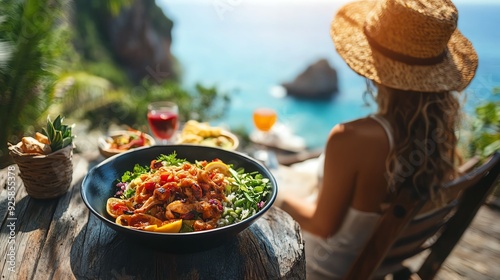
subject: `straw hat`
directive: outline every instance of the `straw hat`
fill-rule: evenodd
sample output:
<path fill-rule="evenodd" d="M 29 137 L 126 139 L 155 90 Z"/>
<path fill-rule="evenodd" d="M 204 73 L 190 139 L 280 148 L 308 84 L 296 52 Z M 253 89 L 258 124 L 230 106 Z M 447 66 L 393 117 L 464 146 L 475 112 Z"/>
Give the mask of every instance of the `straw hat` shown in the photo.
<path fill-rule="evenodd" d="M 330 33 L 338 53 L 355 72 L 371 80 L 389 87 L 404 90 L 431 92 L 455 90 L 459 91 L 464 89 L 474 77 L 478 62 L 478 57 L 470 41 L 465 38 L 457 29 L 458 11 L 450 0 L 382 0 L 380 1 L 363 1 L 351 3 L 344 6 L 337 13 L 331 25 Z"/>

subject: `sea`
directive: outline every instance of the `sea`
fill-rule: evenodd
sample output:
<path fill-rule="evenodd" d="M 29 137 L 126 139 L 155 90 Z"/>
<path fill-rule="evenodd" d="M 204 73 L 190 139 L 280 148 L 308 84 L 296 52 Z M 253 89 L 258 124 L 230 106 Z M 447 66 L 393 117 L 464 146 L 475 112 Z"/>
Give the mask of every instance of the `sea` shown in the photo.
<path fill-rule="evenodd" d="M 374 105 L 367 105 L 362 95 L 366 88 L 365 80 L 350 69 L 337 54 L 329 35 L 329 26 L 334 14 L 345 1 L 305 0 L 197 0 L 157 0 L 159 5 L 168 17 L 174 21 L 172 51 L 181 66 L 182 82 L 186 88 L 193 88 L 196 83 L 216 87 L 222 92 L 231 95 L 231 106 L 222 119 L 210 123 L 233 129 L 244 129 L 249 132 L 253 131 L 252 112 L 256 107 L 272 107 L 278 112 L 278 121 L 295 134 L 303 138 L 309 148 L 320 148 L 324 146 L 331 128 L 336 124 L 368 115 L 376 109 Z M 500 87 L 500 2 L 463 1 L 456 0 L 455 4 L 459 12 L 458 28 L 473 44 L 479 56 L 479 66 L 475 77 L 464 93 L 466 111 L 472 114 L 474 107 L 486 101 L 499 98 L 491 92 L 494 87 Z M 331 100 L 310 100 L 298 99 L 288 96 L 280 84 L 291 81 L 311 64 L 325 58 L 338 73 L 339 90 Z"/>

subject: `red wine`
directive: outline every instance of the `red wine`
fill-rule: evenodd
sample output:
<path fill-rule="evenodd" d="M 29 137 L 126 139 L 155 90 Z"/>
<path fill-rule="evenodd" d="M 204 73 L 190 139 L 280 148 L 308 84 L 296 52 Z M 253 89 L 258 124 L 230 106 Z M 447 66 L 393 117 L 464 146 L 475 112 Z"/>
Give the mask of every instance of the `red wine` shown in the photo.
<path fill-rule="evenodd" d="M 148 113 L 148 121 L 150 126 L 153 133 L 157 138 L 164 139 L 169 139 L 173 136 L 177 129 L 178 123 L 178 114 L 171 112 L 158 112 L 158 111 L 154 113 L 156 114 Z"/>

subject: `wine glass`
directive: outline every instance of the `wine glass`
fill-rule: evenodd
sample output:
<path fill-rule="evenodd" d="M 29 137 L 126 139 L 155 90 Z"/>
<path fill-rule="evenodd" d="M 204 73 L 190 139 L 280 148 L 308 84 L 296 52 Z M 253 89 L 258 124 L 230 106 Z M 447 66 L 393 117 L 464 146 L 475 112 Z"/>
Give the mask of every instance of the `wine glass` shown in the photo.
<path fill-rule="evenodd" d="M 150 128 L 155 137 L 161 140 L 162 144 L 168 144 L 170 139 L 174 136 L 178 128 L 178 106 L 176 103 L 168 101 L 159 101 L 148 104 L 148 113 L 147 115 Z"/>
<path fill-rule="evenodd" d="M 270 108 L 258 108 L 253 111 L 253 122 L 258 131 L 257 137 L 255 138 L 256 142 L 260 143 L 264 146 L 253 153 L 254 157 L 259 160 L 263 162 L 267 166 L 272 169 L 277 168 L 278 162 L 277 164 L 276 154 L 272 151 L 268 150 L 266 146 L 270 145 L 272 141 L 270 133 L 269 133 L 277 121 L 277 114 L 275 110 Z"/>

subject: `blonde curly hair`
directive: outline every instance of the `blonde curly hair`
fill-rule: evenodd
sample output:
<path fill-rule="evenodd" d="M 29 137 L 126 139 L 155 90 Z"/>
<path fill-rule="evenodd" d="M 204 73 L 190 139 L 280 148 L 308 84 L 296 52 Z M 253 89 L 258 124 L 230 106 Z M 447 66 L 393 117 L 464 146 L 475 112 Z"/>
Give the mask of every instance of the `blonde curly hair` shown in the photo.
<path fill-rule="evenodd" d="M 444 198 L 439 191 L 443 184 L 457 175 L 456 168 L 461 159 L 456 150 L 458 140 L 456 133 L 460 120 L 460 112 L 461 104 L 456 93 L 448 91 L 430 93 L 398 90 L 377 84 L 378 93 L 375 99 L 378 105 L 378 113 L 384 116 L 392 125 L 395 145 L 389 154 L 386 163 L 388 186 L 390 190 L 396 190 L 403 184 L 413 185 L 419 194 L 429 194 L 431 199 L 436 202 L 443 202 Z"/>

